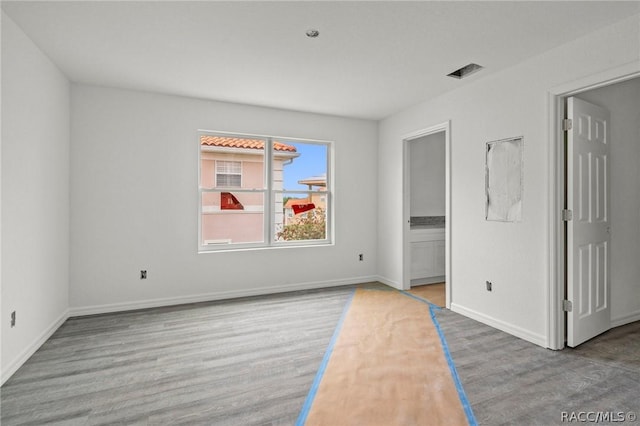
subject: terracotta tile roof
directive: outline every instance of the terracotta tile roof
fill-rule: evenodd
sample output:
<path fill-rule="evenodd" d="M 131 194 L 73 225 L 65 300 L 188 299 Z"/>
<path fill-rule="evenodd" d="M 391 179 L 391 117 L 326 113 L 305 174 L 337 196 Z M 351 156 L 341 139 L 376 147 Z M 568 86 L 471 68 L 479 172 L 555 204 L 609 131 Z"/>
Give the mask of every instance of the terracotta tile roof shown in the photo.
<path fill-rule="evenodd" d="M 255 149 L 264 150 L 264 141 L 256 139 L 242 138 L 221 136 L 205 135 L 201 135 L 200 139 L 201 143 L 201 146 L 211 146 L 233 148 Z M 285 144 L 280 142 L 275 141 L 273 142 L 274 150 L 278 151 L 295 152 L 297 151 L 294 146 Z"/>

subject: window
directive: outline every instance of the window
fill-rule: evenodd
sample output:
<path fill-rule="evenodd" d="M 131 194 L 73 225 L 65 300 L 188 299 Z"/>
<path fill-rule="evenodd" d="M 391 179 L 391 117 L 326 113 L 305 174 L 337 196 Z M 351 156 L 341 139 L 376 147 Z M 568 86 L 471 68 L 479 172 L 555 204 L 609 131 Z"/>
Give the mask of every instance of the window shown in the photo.
<path fill-rule="evenodd" d="M 216 174 L 216 187 L 241 187 L 242 167 L 242 162 L 238 161 L 233 161 L 215 160 Z"/>
<path fill-rule="evenodd" d="M 331 243 L 331 184 L 330 175 L 331 143 L 316 141 L 301 141 L 279 138 L 206 133 L 201 133 L 199 139 L 200 148 L 199 211 L 199 251 L 208 251 L 252 247 L 323 244 Z"/>

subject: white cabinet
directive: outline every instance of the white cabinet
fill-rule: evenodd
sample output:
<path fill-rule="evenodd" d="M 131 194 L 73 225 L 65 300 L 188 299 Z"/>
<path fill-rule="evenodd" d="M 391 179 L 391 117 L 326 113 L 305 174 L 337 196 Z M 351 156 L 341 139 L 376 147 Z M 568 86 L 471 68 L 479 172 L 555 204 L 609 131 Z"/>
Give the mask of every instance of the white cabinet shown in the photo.
<path fill-rule="evenodd" d="M 434 278 L 441 279 L 445 274 L 445 240 L 444 229 L 440 228 L 422 229 L 411 230 L 411 280 L 418 280 Z"/>
<path fill-rule="evenodd" d="M 436 247 L 436 242 L 430 241 L 423 241 L 421 242 L 415 242 L 411 243 L 411 279 L 426 278 L 435 275 L 440 275 L 435 273 Z"/>

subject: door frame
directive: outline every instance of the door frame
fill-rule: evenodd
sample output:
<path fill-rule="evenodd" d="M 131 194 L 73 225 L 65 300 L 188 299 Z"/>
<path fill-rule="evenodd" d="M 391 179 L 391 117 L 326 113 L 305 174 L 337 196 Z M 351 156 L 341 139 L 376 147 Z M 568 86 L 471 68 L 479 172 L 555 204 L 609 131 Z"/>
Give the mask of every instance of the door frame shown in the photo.
<path fill-rule="evenodd" d="M 564 223 L 562 215 L 565 199 L 565 169 L 564 132 L 562 128 L 562 120 L 566 117 L 565 98 L 587 91 L 632 79 L 640 76 L 640 60 L 631 63 L 582 78 L 553 88 L 548 91 L 549 119 L 549 139 L 550 143 L 549 156 L 550 173 L 548 233 L 549 251 L 549 283 L 547 291 L 547 340 L 546 344 L 548 348 L 557 350 L 565 348 L 565 333 L 566 321 L 563 309 L 562 303 L 565 298 L 565 274 L 566 268 Z"/>
<path fill-rule="evenodd" d="M 451 214 L 451 142 L 450 138 L 451 130 L 451 120 L 446 121 L 408 134 L 402 138 L 403 148 L 403 211 L 402 215 L 403 225 L 402 279 L 401 283 L 403 291 L 411 288 L 410 267 L 411 267 L 410 248 L 410 155 L 409 142 L 436 133 L 444 132 L 445 138 L 445 306 L 450 309 L 452 296 L 452 258 L 451 251 L 452 247 L 451 240 L 452 233 Z"/>

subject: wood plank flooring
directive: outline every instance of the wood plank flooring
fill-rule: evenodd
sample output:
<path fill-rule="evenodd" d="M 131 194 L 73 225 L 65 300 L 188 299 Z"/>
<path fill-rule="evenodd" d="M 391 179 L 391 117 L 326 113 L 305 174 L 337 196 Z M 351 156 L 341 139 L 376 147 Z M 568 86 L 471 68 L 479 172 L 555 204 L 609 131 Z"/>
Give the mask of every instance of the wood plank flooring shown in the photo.
<path fill-rule="evenodd" d="M 335 288 L 69 319 L 0 390 L 1 425 L 294 425 L 352 287 Z M 466 393 L 478 422 L 483 425 L 561 425 L 561 411 L 640 411 L 640 322 L 615 329 L 573 350 L 553 351 L 544 349 L 442 308 L 436 313 Z"/>
<path fill-rule="evenodd" d="M 568 424 L 562 421 L 562 412 L 619 412 L 640 414 L 640 321 L 616 328 L 574 349 L 568 348 L 561 351 L 548 350 L 447 310 L 442 309 L 436 313 L 464 388 L 480 425 L 555 425 Z M 637 424 L 628 422 L 603 422 L 598 424 Z"/>
<path fill-rule="evenodd" d="M 412 287 L 409 291 L 410 293 L 427 300 L 433 304 L 440 307 L 445 307 L 445 283 L 434 283 L 436 284 L 431 284 Z"/>
<path fill-rule="evenodd" d="M 1 389 L 1 425 L 34 424 L 102 425 L 125 424 L 162 424 L 271 425 L 294 424 L 352 288 L 304 292 L 69 319 Z"/>

